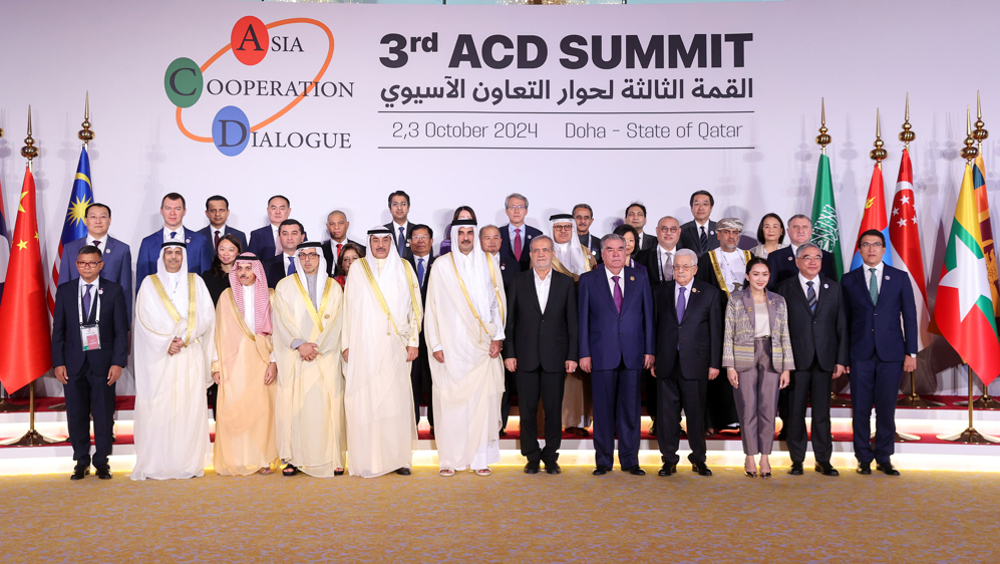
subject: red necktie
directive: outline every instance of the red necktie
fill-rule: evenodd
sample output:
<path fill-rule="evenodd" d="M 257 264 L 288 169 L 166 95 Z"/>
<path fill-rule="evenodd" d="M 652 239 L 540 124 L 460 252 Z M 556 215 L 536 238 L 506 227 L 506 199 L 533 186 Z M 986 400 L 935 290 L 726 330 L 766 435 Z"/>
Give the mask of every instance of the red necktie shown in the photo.
<path fill-rule="evenodd" d="M 514 252 L 516 258 L 520 262 L 522 251 L 522 242 L 520 234 L 520 228 L 515 229 Z"/>
<path fill-rule="evenodd" d="M 337 256 L 337 260 L 339 260 L 340 255 L 343 244 L 338 243 L 336 246 Z"/>
<path fill-rule="evenodd" d="M 220 240 L 220 230 L 216 230 L 215 233 L 214 243 L 216 248 L 217 248 Z"/>

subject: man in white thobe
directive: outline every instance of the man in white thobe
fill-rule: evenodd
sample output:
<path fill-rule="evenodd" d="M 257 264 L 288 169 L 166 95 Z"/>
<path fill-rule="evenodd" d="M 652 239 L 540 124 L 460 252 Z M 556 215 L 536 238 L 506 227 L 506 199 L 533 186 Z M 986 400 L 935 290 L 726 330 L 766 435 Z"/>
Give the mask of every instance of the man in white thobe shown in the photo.
<path fill-rule="evenodd" d="M 208 412 L 204 394 L 212 381 L 210 369 L 214 348 L 215 308 L 206 286 L 199 275 L 188 273 L 185 243 L 172 240 L 162 245 L 156 273 L 144 278 L 137 297 L 134 347 L 136 388 L 134 430 L 136 460 L 131 480 L 158 479 L 181 479 L 203 476 L 209 444 Z"/>
<path fill-rule="evenodd" d="M 413 268 L 397 254 L 391 231 L 380 226 L 368 231 L 370 253 L 352 264 L 345 287 L 344 304 L 345 314 L 341 345 L 343 349 L 348 450 L 351 458 L 348 470 L 351 476 L 375 477 L 393 472 L 409 476 L 417 435 L 410 377 L 411 363 L 417 357 L 421 316 L 420 289 Z"/>
<path fill-rule="evenodd" d="M 346 463 L 347 437 L 344 410 L 344 379 L 341 369 L 342 289 L 328 274 L 320 242 L 305 242 L 297 246 L 295 258 L 295 275 L 284 278 L 276 285 L 273 311 L 274 351 L 278 367 L 276 404 L 275 408 L 276 440 L 280 458 L 286 465 L 282 475 L 291 476 L 301 471 L 313 477 L 330 477 L 343 474 Z"/>
<path fill-rule="evenodd" d="M 479 246 L 474 220 L 458 220 L 452 224 L 457 230 L 457 250 L 438 258 L 430 278 L 426 305 L 425 338 L 434 360 L 430 361 L 434 390 L 435 435 L 439 452 L 440 475 L 451 476 L 456 471 L 470 469 L 483 476 L 490 475 L 489 464 L 499 462 L 499 442 L 501 398 L 504 390 L 504 368 L 499 355 L 504 337 L 505 295 L 501 288 L 494 285 L 490 269 L 495 265 Z"/>
<path fill-rule="evenodd" d="M 573 277 L 574 281 L 578 281 L 580 275 L 592 269 L 596 264 L 588 248 L 579 243 L 579 239 L 575 236 L 575 222 L 571 214 L 555 214 L 550 217 L 554 256 L 552 263 L 552 267 L 559 272 Z"/>

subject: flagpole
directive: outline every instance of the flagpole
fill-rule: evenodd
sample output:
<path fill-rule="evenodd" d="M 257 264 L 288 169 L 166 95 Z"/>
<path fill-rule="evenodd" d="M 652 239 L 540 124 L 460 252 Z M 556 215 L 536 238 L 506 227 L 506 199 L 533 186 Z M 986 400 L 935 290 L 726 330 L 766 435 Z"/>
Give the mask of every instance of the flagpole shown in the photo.
<path fill-rule="evenodd" d="M 916 393 L 915 375 L 915 371 L 909 372 L 910 389 L 910 393 L 904 396 L 897 401 L 897 407 L 917 408 L 918 409 L 944 406 L 943 403 L 925 399 L 920 396 Z M 909 121 L 909 102 L 907 93 L 906 97 L 904 123 L 901 131 L 898 136 L 899 140 L 904 143 L 904 150 L 908 151 L 910 143 L 915 140 L 915 134 L 912 130 L 912 126 Z M 924 298 L 917 296 L 918 300 Z"/>
<path fill-rule="evenodd" d="M 54 443 L 62 442 L 66 439 L 57 439 L 45 436 L 35 429 L 34 381 L 27 385 L 29 389 L 29 430 L 21 437 L 0 442 L 3 446 L 37 446 Z M 32 169 L 32 159 L 38 156 L 38 150 L 34 145 L 31 127 L 31 110 L 29 104 L 27 130 L 27 136 L 24 141 L 25 145 L 21 150 L 21 155 L 27 159 L 28 175 Z"/>
<path fill-rule="evenodd" d="M 959 433 L 951 435 L 939 435 L 937 439 L 953 442 L 959 442 L 967 444 L 989 444 L 1000 443 L 1000 438 L 994 437 L 980 433 L 974 427 L 974 411 L 975 405 L 973 400 L 974 386 L 974 370 L 966 363 L 968 375 L 968 424 L 967 429 Z M 979 152 L 978 148 L 972 146 L 975 142 L 971 125 L 971 118 L 967 107 L 967 137 L 964 143 L 966 147 L 961 150 L 962 157 L 966 159 L 968 168 Z"/>
<path fill-rule="evenodd" d="M 25 409 L 24 406 L 8 401 L 10 397 L 5 388 L 0 383 L 0 413 L 5 413 L 22 411 Z M 0 127 L 0 138 L 4 137 L 5 133 L 2 127 Z"/>
<path fill-rule="evenodd" d="M 826 146 L 831 143 L 832 139 L 828 132 L 826 125 L 825 114 L 825 98 L 821 98 L 821 126 L 819 129 L 819 135 L 815 138 L 816 142 L 821 148 L 821 155 L 826 155 Z M 843 399 L 837 396 L 836 391 L 831 390 L 830 407 L 851 407 L 851 401 Z"/>

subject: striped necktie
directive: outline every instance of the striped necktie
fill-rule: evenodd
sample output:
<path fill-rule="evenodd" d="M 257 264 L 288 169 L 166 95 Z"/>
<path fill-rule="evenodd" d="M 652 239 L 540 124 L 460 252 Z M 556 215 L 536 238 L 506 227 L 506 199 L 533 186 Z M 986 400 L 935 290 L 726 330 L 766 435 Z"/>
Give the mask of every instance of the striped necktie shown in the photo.
<path fill-rule="evenodd" d="M 814 281 L 807 281 L 808 289 L 806 295 L 807 300 L 811 313 L 815 314 L 818 301 L 818 297 L 814 288 Z"/>

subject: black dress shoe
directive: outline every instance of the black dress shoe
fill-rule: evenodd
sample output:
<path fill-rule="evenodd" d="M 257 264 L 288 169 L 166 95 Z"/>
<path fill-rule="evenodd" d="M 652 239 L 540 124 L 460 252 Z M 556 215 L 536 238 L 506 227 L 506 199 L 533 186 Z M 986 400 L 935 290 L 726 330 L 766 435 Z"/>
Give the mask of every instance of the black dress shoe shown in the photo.
<path fill-rule="evenodd" d="M 561 468 L 558 463 L 554 462 L 549 463 L 545 463 L 545 469 L 546 473 L 551 474 L 561 474 Z"/>
<path fill-rule="evenodd" d="M 792 462 L 791 468 L 788 470 L 788 474 L 798 476 L 803 475 L 804 472 L 802 462 Z"/>
<path fill-rule="evenodd" d="M 602 476 L 606 474 L 612 470 L 605 466 L 597 465 L 595 470 L 593 472 L 593 476 Z"/>
<path fill-rule="evenodd" d="M 539 471 L 539 466 L 540 466 L 538 462 L 529 462 L 524 466 L 524 474 L 537 474 Z"/>
<path fill-rule="evenodd" d="M 825 476 L 839 476 L 838 470 L 833 467 L 829 462 L 818 462 L 816 465 L 815 470 L 821 473 Z"/>
<path fill-rule="evenodd" d="M 708 468 L 704 462 L 697 462 L 692 464 L 692 471 L 697 473 L 701 476 L 712 476 L 712 471 Z"/>
<path fill-rule="evenodd" d="M 628 468 L 623 468 L 622 470 L 627 472 L 632 475 L 639 476 L 643 476 L 646 474 L 644 470 L 643 471 L 639 465 Z"/>
<path fill-rule="evenodd" d="M 670 465 L 664 464 L 658 472 L 658 476 L 665 477 L 669 476 L 677 472 L 676 468 L 676 464 Z"/>
<path fill-rule="evenodd" d="M 861 462 L 858 466 L 856 472 L 862 475 L 871 475 L 871 470 L 870 463 Z"/>
<path fill-rule="evenodd" d="M 334 473 L 335 477 L 344 475 L 345 471 L 345 470 L 341 469 L 343 470 L 335 470 Z"/>
<path fill-rule="evenodd" d="M 98 478 L 103 480 L 107 480 L 112 479 L 112 475 L 111 470 L 109 465 L 105 465 L 96 467 L 96 473 Z"/>
<path fill-rule="evenodd" d="M 876 465 L 876 469 L 882 472 L 887 475 L 892 476 L 899 476 L 900 472 L 894 468 L 890 462 L 880 463 Z"/>
<path fill-rule="evenodd" d="M 73 472 L 70 477 L 71 480 L 80 480 L 90 473 L 89 466 L 76 466 Z"/>
<path fill-rule="evenodd" d="M 506 433 L 505 429 L 501 429 L 499 432 L 499 435 L 502 436 L 506 436 L 507 433 Z"/>
<path fill-rule="evenodd" d="M 411 470 L 408 468 L 403 467 L 398 469 L 395 472 L 400 475 L 407 476 L 411 475 Z"/>

